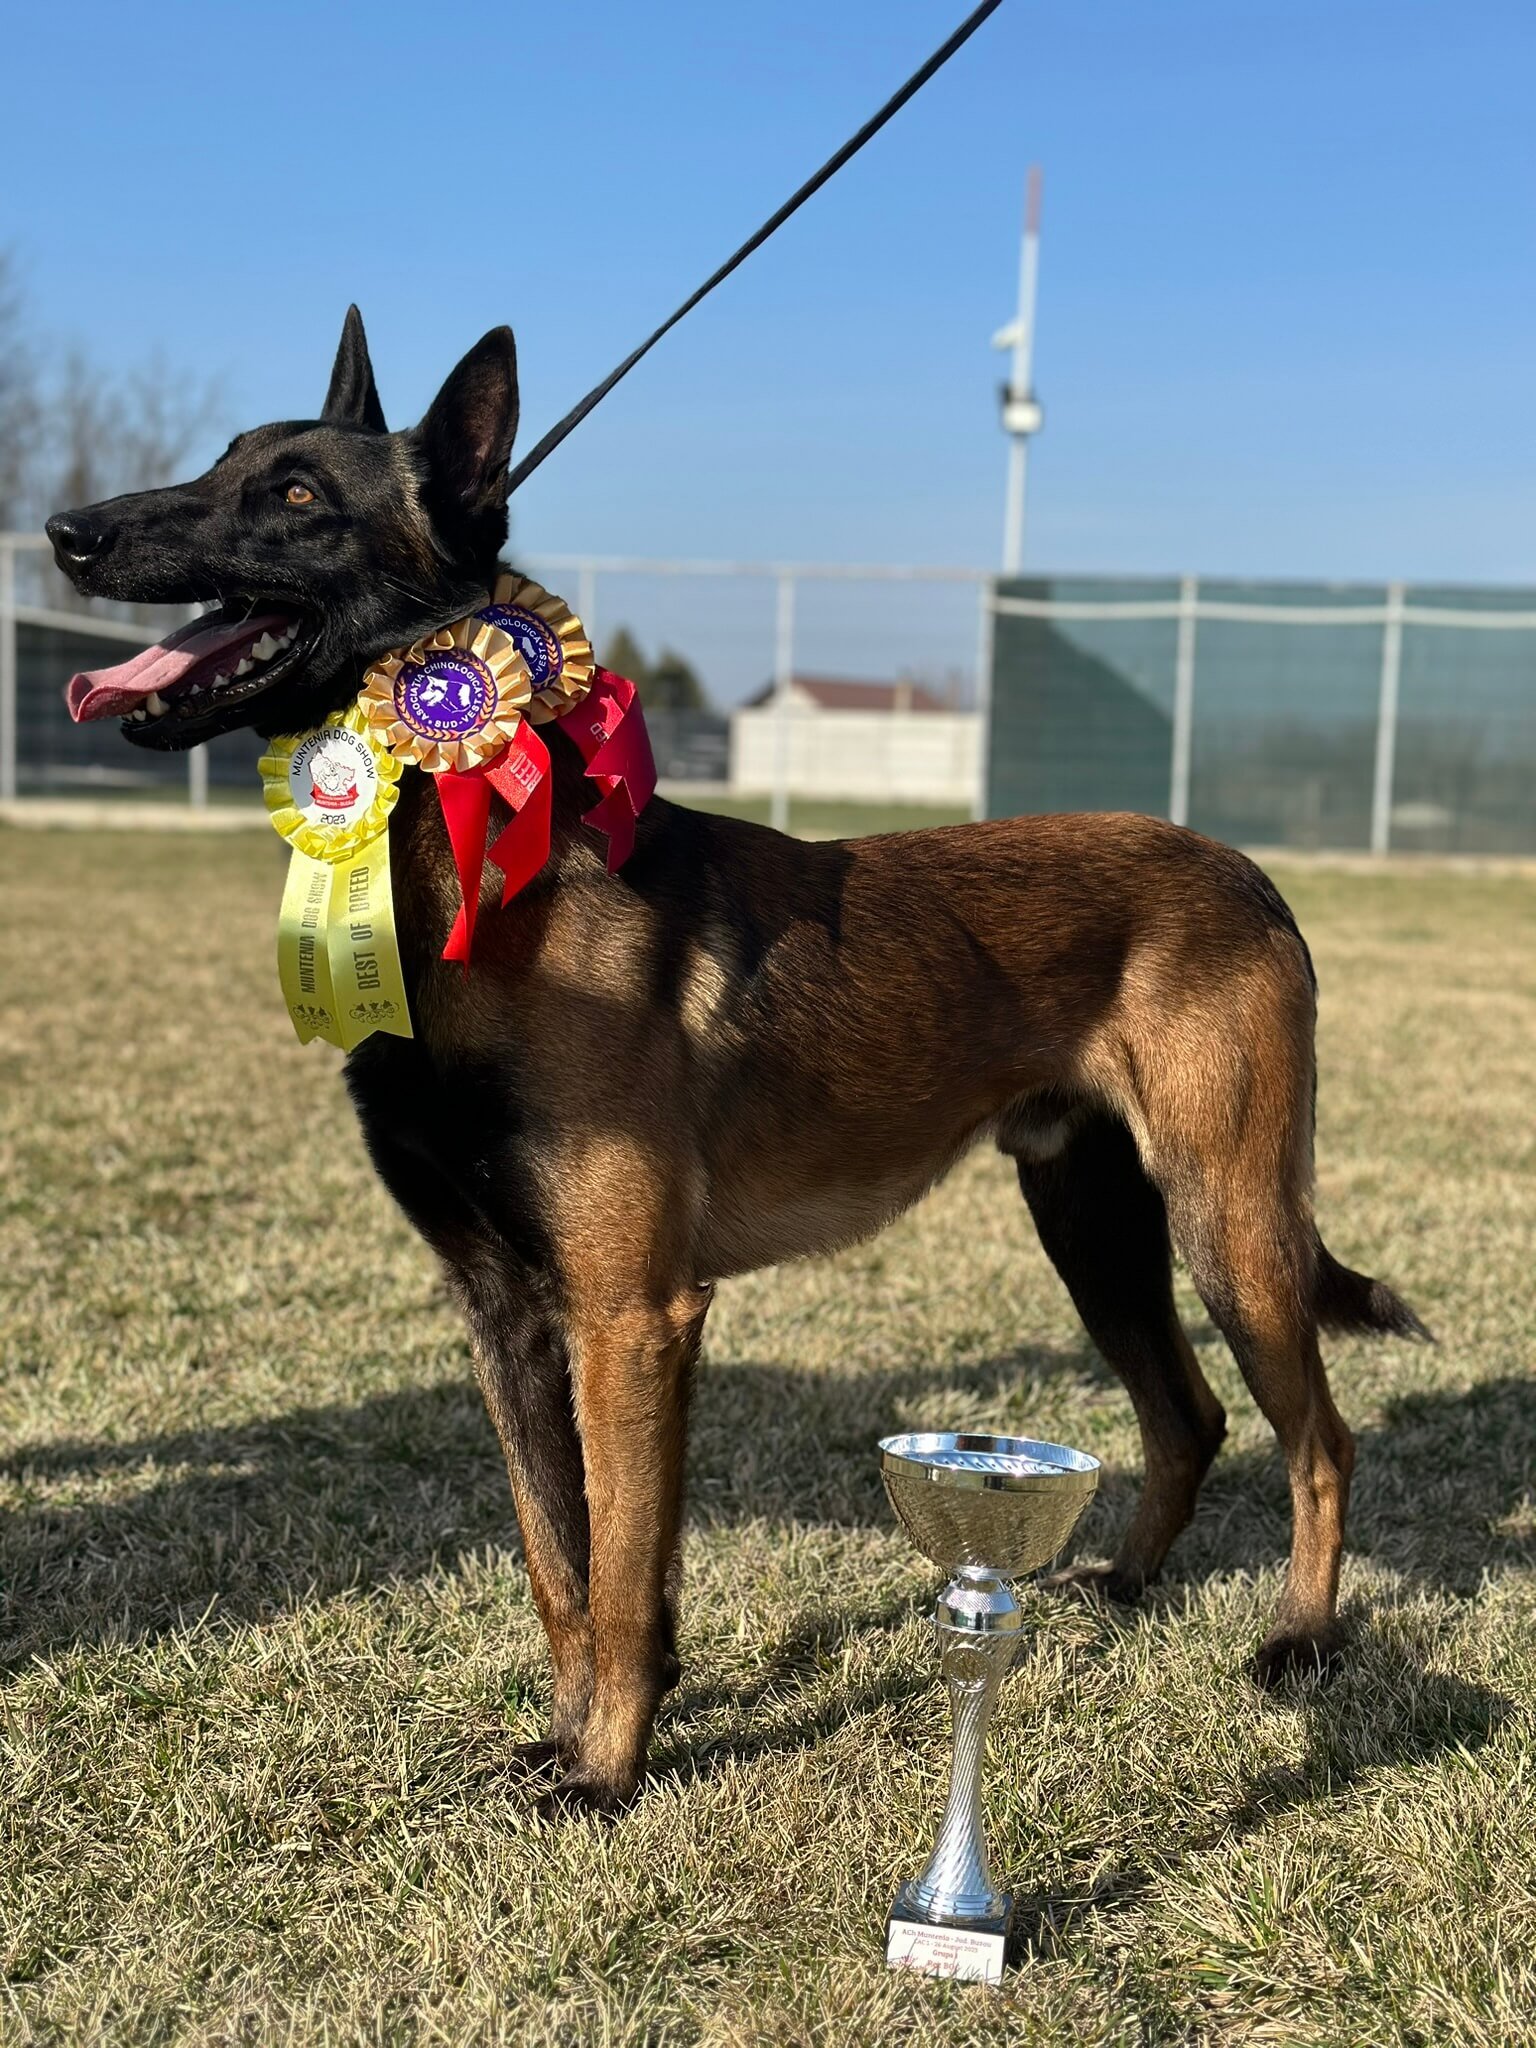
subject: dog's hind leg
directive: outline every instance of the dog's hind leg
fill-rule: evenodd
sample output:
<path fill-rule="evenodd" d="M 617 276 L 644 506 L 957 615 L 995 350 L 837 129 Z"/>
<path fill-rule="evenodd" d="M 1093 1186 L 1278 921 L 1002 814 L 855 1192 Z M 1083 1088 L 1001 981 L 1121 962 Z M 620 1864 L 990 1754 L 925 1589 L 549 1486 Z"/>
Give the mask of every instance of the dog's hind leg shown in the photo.
<path fill-rule="evenodd" d="M 1141 1062 L 1149 1170 L 1164 1191 L 1172 1233 L 1206 1306 L 1226 1337 L 1257 1404 L 1275 1431 L 1287 1467 L 1293 1510 L 1291 1555 L 1279 1609 L 1255 1659 L 1255 1676 L 1268 1685 L 1292 1669 L 1317 1670 L 1332 1663 L 1338 1647 L 1337 1596 L 1354 1442 L 1331 1397 L 1318 1343 L 1319 1246 L 1311 1209 L 1312 1015 L 1311 987 L 1293 965 L 1289 974 L 1258 978 L 1242 1012 L 1164 1014 L 1160 1038 L 1163 1060 Z"/>
<path fill-rule="evenodd" d="M 1120 1601 L 1135 1599 L 1158 1570 L 1172 1542 L 1191 1518 L 1201 1482 L 1225 1434 L 1225 1413 L 1204 1378 L 1178 1318 L 1173 1296 L 1168 1225 L 1162 1196 L 1146 1176 L 1126 1126 L 1106 1113 L 1076 1111 L 1055 1124 L 1020 1121 L 1002 1134 L 1002 1143 L 1015 1159 L 1021 1186 L 1045 1250 L 1065 1283 L 1091 1339 L 1128 1389 L 1140 1425 L 1146 1478 L 1135 1513 L 1110 1567 L 1070 1567 L 1051 1582 L 1097 1589 Z"/>
<path fill-rule="evenodd" d="M 1280 1604 L 1253 1666 L 1260 1683 L 1273 1684 L 1291 1670 L 1325 1669 L 1339 1648 L 1336 1608 L 1345 1519 L 1355 1455 L 1353 1437 L 1334 1406 L 1318 1344 L 1311 1227 L 1277 1203 L 1272 1176 L 1240 1167 L 1173 1197 L 1174 1224 L 1200 1294 L 1223 1332 L 1259 1407 L 1274 1429 L 1287 1466 L 1293 1513 L 1291 1553 Z"/>

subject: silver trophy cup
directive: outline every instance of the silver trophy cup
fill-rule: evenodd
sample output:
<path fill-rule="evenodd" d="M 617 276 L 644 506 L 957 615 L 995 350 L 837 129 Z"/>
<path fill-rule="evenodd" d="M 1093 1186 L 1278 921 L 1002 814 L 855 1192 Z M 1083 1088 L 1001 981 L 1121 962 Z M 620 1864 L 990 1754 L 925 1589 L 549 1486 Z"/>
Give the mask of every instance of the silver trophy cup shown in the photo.
<path fill-rule="evenodd" d="M 982 1823 L 981 1780 L 987 1730 L 995 1700 L 1018 1646 L 1022 1612 L 1006 1580 L 1047 1563 L 1063 1548 L 1098 1486 L 1099 1461 L 1070 1448 L 1023 1438 L 983 1434 L 916 1433 L 881 1441 L 882 1475 L 892 1506 L 911 1539 L 929 1559 L 954 1574 L 938 1600 L 935 1619 L 953 1718 L 951 1785 L 936 1845 L 923 1873 L 901 1886 L 887 1925 L 887 1963 L 932 1974 L 1000 1982 L 1014 1901 L 993 1882 Z"/>

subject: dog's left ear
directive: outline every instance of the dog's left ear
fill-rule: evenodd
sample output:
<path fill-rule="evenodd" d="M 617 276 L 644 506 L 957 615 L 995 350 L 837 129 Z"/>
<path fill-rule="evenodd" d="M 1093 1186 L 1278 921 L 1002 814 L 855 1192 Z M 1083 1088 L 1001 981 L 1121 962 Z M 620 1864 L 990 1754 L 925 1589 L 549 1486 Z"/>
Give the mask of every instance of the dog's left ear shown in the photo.
<path fill-rule="evenodd" d="M 434 484 L 466 511 L 481 511 L 505 502 L 508 492 L 508 464 L 520 414 L 515 343 L 511 328 L 503 325 L 488 332 L 456 366 L 433 401 L 418 430 Z"/>
<path fill-rule="evenodd" d="M 388 430 L 377 390 L 362 320 L 358 307 L 354 304 L 348 308 L 327 394 L 320 416 L 324 421 L 358 424 L 382 433 Z"/>

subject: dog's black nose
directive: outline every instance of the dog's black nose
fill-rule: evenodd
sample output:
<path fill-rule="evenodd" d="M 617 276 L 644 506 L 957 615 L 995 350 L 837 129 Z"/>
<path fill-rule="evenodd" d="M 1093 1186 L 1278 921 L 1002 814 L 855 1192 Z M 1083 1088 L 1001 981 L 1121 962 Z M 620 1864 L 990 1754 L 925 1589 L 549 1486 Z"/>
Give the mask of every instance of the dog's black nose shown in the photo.
<path fill-rule="evenodd" d="M 46 523 L 45 531 L 53 546 L 55 557 L 60 567 L 66 570 L 82 567 L 104 552 L 108 543 L 106 530 L 84 512 L 66 512 L 52 516 Z"/>

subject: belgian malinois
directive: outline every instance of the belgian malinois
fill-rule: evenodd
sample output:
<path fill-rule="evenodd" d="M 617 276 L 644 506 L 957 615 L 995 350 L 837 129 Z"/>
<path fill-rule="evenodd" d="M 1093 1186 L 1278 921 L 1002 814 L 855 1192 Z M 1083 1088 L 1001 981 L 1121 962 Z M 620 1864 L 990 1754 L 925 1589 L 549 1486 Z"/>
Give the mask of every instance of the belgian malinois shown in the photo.
<path fill-rule="evenodd" d="M 636 1793 L 660 1696 L 678 1679 L 674 1611 L 689 1384 L 716 1280 L 862 1239 L 913 1203 L 981 1139 L 1012 1157 L 1037 1229 L 1094 1342 L 1127 1385 L 1144 1437 L 1145 1491 L 1112 1564 L 1061 1575 L 1126 1600 L 1142 1591 L 1187 1520 L 1226 1423 L 1175 1314 L 1170 1267 L 1176 1245 L 1281 1444 L 1295 1521 L 1286 1587 L 1255 1666 L 1262 1681 L 1330 1659 L 1353 1442 L 1329 1395 L 1318 1327 L 1423 1335 L 1418 1319 L 1386 1286 L 1341 1266 L 1322 1245 L 1312 1214 L 1315 982 L 1289 908 L 1259 868 L 1230 848 L 1140 815 L 1037 816 L 822 845 L 653 800 L 622 872 L 606 873 L 577 749 L 553 726 L 553 853 L 539 880 L 498 910 L 489 869 L 471 971 L 439 959 L 457 907 L 456 871 L 426 774 L 407 775 L 389 827 L 404 971 L 417 1036 L 369 1039 L 348 1057 L 345 1075 L 377 1170 L 443 1265 L 467 1318 L 479 1380 L 507 1459 L 530 1577 L 554 1662 L 550 1736 L 529 1762 L 555 1775 L 548 1800 L 613 1810 Z M 70 685 L 76 717 L 119 716 L 133 745 L 175 751 L 244 725 L 266 735 L 309 731 L 356 696 L 367 662 L 484 602 L 507 534 L 507 469 L 519 411 L 513 334 L 497 328 L 465 355 L 414 430 L 387 432 L 357 309 L 349 312 L 321 417 L 243 433 L 203 477 L 55 516 L 47 526 L 59 564 L 82 593 L 214 608 L 164 647 Z"/>

